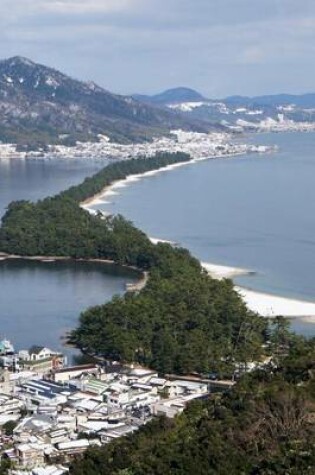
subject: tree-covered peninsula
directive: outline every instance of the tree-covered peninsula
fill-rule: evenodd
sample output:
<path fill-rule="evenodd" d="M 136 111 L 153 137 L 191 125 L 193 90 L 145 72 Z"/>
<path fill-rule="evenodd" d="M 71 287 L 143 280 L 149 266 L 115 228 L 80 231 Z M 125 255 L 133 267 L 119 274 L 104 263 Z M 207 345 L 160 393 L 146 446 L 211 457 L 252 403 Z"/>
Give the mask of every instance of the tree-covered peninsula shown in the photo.
<path fill-rule="evenodd" d="M 228 279 L 221 282 L 211 279 L 188 251 L 165 244 L 153 245 L 146 235 L 120 216 L 105 217 L 101 215 L 93 216 L 80 207 L 80 202 L 97 193 L 110 184 L 131 174 L 138 173 L 189 160 L 187 154 L 164 154 L 153 157 L 114 163 L 82 183 L 56 196 L 33 203 L 23 201 L 11 203 L 3 219 L 0 231 L 0 251 L 25 256 L 58 256 L 88 259 L 103 259 L 149 271 L 150 278 L 145 288 L 139 294 L 128 293 L 120 298 L 116 297 L 108 304 L 87 310 L 81 315 L 78 328 L 71 334 L 71 341 L 82 350 L 108 359 L 145 364 L 162 372 L 172 372 L 185 373 L 194 371 L 203 372 L 215 371 L 223 374 L 233 368 L 235 361 L 245 363 L 253 359 L 259 359 L 267 331 L 266 321 L 248 310 Z"/>

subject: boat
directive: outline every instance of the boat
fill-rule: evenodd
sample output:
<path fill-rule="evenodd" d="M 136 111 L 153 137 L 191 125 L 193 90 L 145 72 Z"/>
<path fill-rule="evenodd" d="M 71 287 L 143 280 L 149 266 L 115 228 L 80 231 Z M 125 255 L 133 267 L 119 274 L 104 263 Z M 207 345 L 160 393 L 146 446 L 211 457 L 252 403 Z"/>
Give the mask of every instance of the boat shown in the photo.
<path fill-rule="evenodd" d="M 0 341 L 0 355 L 11 355 L 15 353 L 14 347 L 10 341 L 6 339 L 2 339 L 4 340 Z"/>

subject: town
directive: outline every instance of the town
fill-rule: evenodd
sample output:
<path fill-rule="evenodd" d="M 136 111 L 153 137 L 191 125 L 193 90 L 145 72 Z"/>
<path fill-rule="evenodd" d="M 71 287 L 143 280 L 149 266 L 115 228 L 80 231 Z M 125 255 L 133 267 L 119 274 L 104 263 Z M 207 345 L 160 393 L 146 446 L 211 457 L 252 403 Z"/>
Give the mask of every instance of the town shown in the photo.
<path fill-rule="evenodd" d="M 11 475 L 60 475 L 68 472 L 68 464 L 92 445 L 98 446 L 134 432 L 154 417 L 163 415 L 171 419 L 182 411 L 192 399 L 209 397 L 209 391 L 223 391 L 234 385 L 233 381 L 213 381 L 196 377 L 187 377 L 172 375 L 163 378 L 155 371 L 142 367 L 124 366 L 116 362 L 100 362 L 67 367 L 67 360 L 62 354 L 40 346 L 34 346 L 28 350 L 16 352 L 9 340 L 2 340 L 0 344 L 0 418 L 1 460 L 9 459 L 12 465 Z"/>
<path fill-rule="evenodd" d="M 157 138 L 150 142 L 127 144 L 128 145 L 111 142 L 107 136 L 103 135 L 99 135 L 99 142 L 77 142 L 75 146 L 71 147 L 62 145 L 50 145 L 47 150 L 29 151 L 18 151 L 16 145 L 0 143 L 0 158 L 5 159 L 13 158 L 28 159 L 44 158 L 48 159 L 59 158 L 75 159 L 82 158 L 94 160 L 111 158 L 121 160 L 140 157 L 151 157 L 155 155 L 166 151 L 171 153 L 182 152 L 189 154 L 193 158 L 218 157 L 256 152 L 260 153 L 274 150 L 274 147 L 260 146 L 245 144 L 231 142 L 231 135 L 224 132 L 201 133 L 176 130 L 171 132 L 170 136 Z"/>

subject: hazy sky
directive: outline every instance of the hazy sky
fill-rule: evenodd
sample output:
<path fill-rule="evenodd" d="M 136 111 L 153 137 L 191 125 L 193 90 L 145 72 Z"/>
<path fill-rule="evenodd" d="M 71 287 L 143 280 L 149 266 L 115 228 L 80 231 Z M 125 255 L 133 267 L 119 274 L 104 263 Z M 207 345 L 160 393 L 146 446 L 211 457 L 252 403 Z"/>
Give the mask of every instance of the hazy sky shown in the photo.
<path fill-rule="evenodd" d="M 0 57 L 4 58 L 15 55 L 21 55 L 61 70 L 79 79 L 92 80 L 113 91 L 123 93 L 153 93 L 175 86 L 189 86 L 199 90 L 209 97 L 219 97 L 235 94 L 257 95 L 266 93 L 289 92 L 297 93 L 315 91 L 315 0 L 0 0 Z"/>

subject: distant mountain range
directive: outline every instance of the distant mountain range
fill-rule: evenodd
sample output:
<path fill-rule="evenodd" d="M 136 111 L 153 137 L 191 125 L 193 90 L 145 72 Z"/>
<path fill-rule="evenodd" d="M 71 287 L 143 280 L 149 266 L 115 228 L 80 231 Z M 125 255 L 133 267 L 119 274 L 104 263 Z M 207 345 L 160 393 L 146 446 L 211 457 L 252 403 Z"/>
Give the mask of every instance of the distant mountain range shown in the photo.
<path fill-rule="evenodd" d="M 178 111 L 173 111 L 168 108 L 158 108 L 130 97 L 114 94 L 100 87 L 93 82 L 87 83 L 75 80 L 51 68 L 33 62 L 28 59 L 18 56 L 0 61 L 0 141 L 15 143 L 21 148 L 34 148 L 48 144 L 61 143 L 71 146 L 76 140 L 85 141 L 96 141 L 99 134 L 110 136 L 111 140 L 123 143 L 144 141 L 153 137 L 169 134 L 170 129 L 181 128 L 188 130 L 209 131 L 209 124 L 202 123 L 199 119 L 186 117 Z"/>
<path fill-rule="evenodd" d="M 180 112 L 191 119 L 201 120 L 210 124 L 220 124 L 234 127 L 247 122 L 255 124 L 265 120 L 279 120 L 279 116 L 283 119 L 287 119 L 296 122 L 315 122 L 315 94 L 292 95 L 288 94 L 269 95 L 252 97 L 240 96 L 233 96 L 222 99 L 208 99 L 198 92 L 192 89 L 181 87 L 168 90 L 159 94 L 151 96 L 135 95 L 137 99 L 142 101 L 147 104 L 155 104 L 168 109 Z"/>
<path fill-rule="evenodd" d="M 315 93 L 307 93 L 309 94 L 295 95 L 286 94 L 270 95 L 258 96 L 254 97 L 240 96 L 233 96 L 225 98 L 223 101 L 230 104 L 241 105 L 239 104 L 246 105 L 276 106 L 280 106 L 294 104 L 295 106 L 312 108 L 315 107 Z"/>
<path fill-rule="evenodd" d="M 221 99 L 210 99 L 193 89 L 185 87 L 176 87 L 155 95 L 146 95 L 136 94 L 131 96 L 143 102 L 154 103 L 162 105 L 178 104 L 184 102 L 207 102 L 211 103 L 220 102 L 237 105 L 245 105 L 254 106 L 252 105 L 273 106 L 294 104 L 301 107 L 315 107 L 315 93 L 311 93 L 299 95 L 285 94 L 281 94 L 257 96 L 252 97 L 246 96 L 231 96 Z"/>

